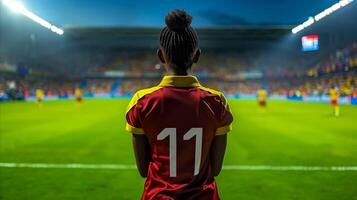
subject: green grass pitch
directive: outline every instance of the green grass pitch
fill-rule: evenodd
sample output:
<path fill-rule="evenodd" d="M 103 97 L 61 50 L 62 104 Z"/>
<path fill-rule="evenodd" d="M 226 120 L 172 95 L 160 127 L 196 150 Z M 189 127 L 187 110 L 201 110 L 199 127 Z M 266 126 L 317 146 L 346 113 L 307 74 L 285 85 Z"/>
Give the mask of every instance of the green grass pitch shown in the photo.
<path fill-rule="evenodd" d="M 135 164 L 131 144 L 131 135 L 124 131 L 125 120 L 124 115 L 128 99 L 118 100 L 86 100 L 80 105 L 71 100 L 46 102 L 40 108 L 34 102 L 0 103 L 0 163 L 72 163 L 95 164 Z M 229 100 L 235 118 L 234 129 L 229 135 L 229 141 L 225 161 L 225 165 L 261 165 L 284 166 L 298 165 L 309 166 L 357 166 L 357 106 L 341 106 L 341 116 L 337 118 L 332 116 L 332 108 L 326 104 L 279 101 L 269 101 L 267 109 L 260 109 L 255 101 Z M 0 198 L 5 200 L 48 199 L 54 200 L 61 199 L 140 199 L 144 181 L 134 169 L 70 169 L 8 168 L 0 167 Z M 235 199 L 253 200 L 300 199 L 333 199 L 346 200 L 357 199 L 357 171 L 264 171 L 224 170 L 217 179 L 220 195 L 224 200 Z"/>

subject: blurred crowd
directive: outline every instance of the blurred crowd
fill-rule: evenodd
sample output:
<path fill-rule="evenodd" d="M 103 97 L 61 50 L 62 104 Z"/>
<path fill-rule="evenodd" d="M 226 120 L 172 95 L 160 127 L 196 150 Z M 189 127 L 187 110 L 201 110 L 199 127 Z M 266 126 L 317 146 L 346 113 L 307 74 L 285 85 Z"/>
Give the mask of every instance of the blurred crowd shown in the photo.
<path fill-rule="evenodd" d="M 276 54 L 267 55 L 261 52 L 257 52 L 251 51 L 242 53 L 231 51 L 212 51 L 212 50 L 202 54 L 199 61 L 192 69 L 193 73 L 202 77 L 209 78 L 224 78 L 228 75 L 234 75 L 237 77 L 241 77 L 243 72 L 244 78 L 251 78 L 249 75 L 245 77 L 244 74 L 249 74 L 254 72 L 258 72 L 271 78 L 278 77 L 284 77 L 286 78 L 296 76 L 303 74 L 305 75 L 307 70 L 302 68 L 309 62 L 305 59 L 288 58 L 284 59 L 278 59 Z M 115 72 L 130 76 L 140 77 L 145 76 L 161 76 L 164 72 L 164 68 L 155 54 L 151 51 L 132 51 L 130 52 L 122 52 L 112 57 L 110 61 L 104 64 L 93 67 L 89 69 L 88 73 L 91 74 L 111 72 Z"/>
<path fill-rule="evenodd" d="M 208 54 L 204 55 L 200 64 L 194 66 L 193 73 L 197 75 L 205 86 L 220 90 L 229 95 L 254 94 L 260 89 L 266 89 L 270 95 L 281 95 L 285 96 L 298 91 L 303 95 L 318 96 L 327 94 L 331 88 L 337 88 L 341 96 L 357 95 L 357 42 L 346 48 L 337 51 L 322 59 L 310 68 L 303 68 L 299 67 L 303 59 L 293 59 L 288 63 L 286 58 L 281 61 L 271 61 L 269 57 L 252 59 L 243 59 L 248 55 L 225 54 L 225 56 L 219 54 L 215 57 Z M 150 87 L 158 84 L 163 73 L 162 67 L 153 55 L 142 55 L 134 53 L 124 53 L 105 65 L 97 68 L 91 68 L 90 73 L 103 73 L 120 69 L 120 72 L 125 72 L 122 77 L 64 78 L 40 78 L 38 77 L 14 74 L 5 76 L 0 76 L 0 97 L 8 96 L 12 99 L 23 99 L 34 95 L 37 89 L 42 89 L 47 97 L 56 96 L 68 97 L 73 95 L 76 88 L 80 88 L 83 94 L 88 96 L 109 94 L 112 95 L 130 95 L 140 89 Z M 149 74 L 156 74 L 156 76 L 146 76 Z"/>
<path fill-rule="evenodd" d="M 202 80 L 201 84 L 207 87 L 220 90 L 224 92 L 228 95 L 256 94 L 259 89 L 266 89 L 270 95 L 277 95 L 286 96 L 299 91 L 304 96 L 315 96 L 328 95 L 331 88 L 337 88 L 341 96 L 347 96 L 352 95 L 357 97 L 357 69 L 353 73 L 341 74 L 335 74 L 331 76 L 316 77 L 312 77 L 301 79 L 258 80 L 236 81 Z M 104 79 L 92 79 L 77 81 L 72 81 L 38 80 L 22 80 L 0 81 L 0 97 L 6 94 L 13 99 L 24 99 L 35 95 L 36 89 L 42 89 L 47 97 L 66 97 L 73 96 L 75 89 L 80 88 L 82 92 L 85 96 L 112 95 L 118 96 L 127 95 L 131 95 L 138 90 L 143 88 L 147 88 L 158 84 L 160 80 L 156 79 L 149 80 L 131 79 L 120 80 L 114 79 L 110 80 Z"/>

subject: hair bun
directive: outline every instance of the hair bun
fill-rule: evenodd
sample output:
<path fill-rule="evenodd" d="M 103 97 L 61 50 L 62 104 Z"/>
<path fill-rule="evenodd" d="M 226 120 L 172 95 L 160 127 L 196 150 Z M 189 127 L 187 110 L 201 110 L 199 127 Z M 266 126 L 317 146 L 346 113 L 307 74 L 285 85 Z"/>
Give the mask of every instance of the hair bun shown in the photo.
<path fill-rule="evenodd" d="M 183 10 L 176 9 L 167 14 L 165 18 L 165 22 L 168 28 L 173 31 L 181 31 L 189 27 L 192 21 L 192 17 Z"/>

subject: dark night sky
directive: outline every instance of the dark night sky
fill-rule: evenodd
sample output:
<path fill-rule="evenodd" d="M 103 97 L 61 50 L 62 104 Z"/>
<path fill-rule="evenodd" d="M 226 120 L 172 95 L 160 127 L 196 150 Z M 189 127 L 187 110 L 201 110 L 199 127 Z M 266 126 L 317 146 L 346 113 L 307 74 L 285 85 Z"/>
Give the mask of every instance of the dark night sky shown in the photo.
<path fill-rule="evenodd" d="M 175 8 L 186 9 L 193 17 L 193 25 L 197 27 L 228 26 L 254 24 L 295 24 L 300 23 L 308 18 L 308 16 L 314 15 L 337 2 L 339 0 L 233 0 L 22 0 L 25 6 L 30 10 L 49 21 L 61 27 L 66 26 L 129 26 L 160 27 L 164 23 L 163 18 L 166 13 Z"/>

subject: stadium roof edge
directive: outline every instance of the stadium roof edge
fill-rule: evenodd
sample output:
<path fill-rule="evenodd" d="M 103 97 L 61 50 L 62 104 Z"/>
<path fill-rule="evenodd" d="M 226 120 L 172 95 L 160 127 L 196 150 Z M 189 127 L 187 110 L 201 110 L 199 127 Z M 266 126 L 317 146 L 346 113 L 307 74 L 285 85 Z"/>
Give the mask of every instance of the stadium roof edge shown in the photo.
<path fill-rule="evenodd" d="M 66 36 L 65 35 L 66 41 L 71 41 L 79 47 L 92 46 L 110 47 L 111 48 L 116 47 L 157 48 L 157 43 L 158 35 L 161 29 L 158 27 L 67 27 L 65 28 Z M 248 26 L 216 27 L 202 27 L 196 29 L 199 35 L 200 35 L 201 47 L 206 48 L 211 48 L 215 49 L 220 48 L 235 48 L 243 49 L 255 46 L 260 46 L 273 43 L 289 35 L 292 25 L 281 25 L 263 26 L 252 25 Z"/>
<path fill-rule="evenodd" d="M 296 25 L 243 25 L 241 26 L 224 26 L 206 27 L 202 27 L 194 28 L 197 30 L 244 30 L 265 29 L 290 29 L 294 27 Z M 66 30 L 94 30 L 92 31 L 99 30 L 144 30 L 142 31 L 149 30 L 147 31 L 154 30 L 161 30 L 161 27 L 140 27 L 120 26 L 64 26 L 63 28 Z"/>

